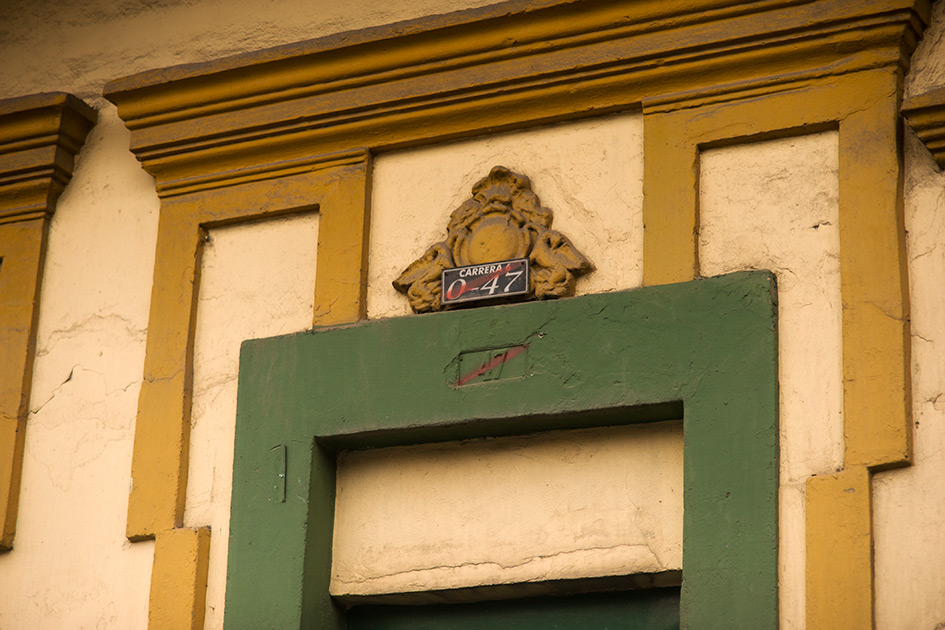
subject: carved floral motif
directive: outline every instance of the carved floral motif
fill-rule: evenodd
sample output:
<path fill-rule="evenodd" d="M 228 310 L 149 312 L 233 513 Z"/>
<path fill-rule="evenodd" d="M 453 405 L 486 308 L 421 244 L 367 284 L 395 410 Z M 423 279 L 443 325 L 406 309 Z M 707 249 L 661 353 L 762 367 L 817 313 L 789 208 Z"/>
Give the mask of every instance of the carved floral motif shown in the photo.
<path fill-rule="evenodd" d="M 418 313 L 441 310 L 441 273 L 443 269 L 528 257 L 531 266 L 530 293 L 537 298 L 552 298 L 574 295 L 576 278 L 591 271 L 593 266 L 562 233 L 551 229 L 553 217 L 551 210 L 541 206 L 539 198 L 532 190 L 529 179 L 502 166 L 496 166 L 472 188 L 473 196 L 452 212 L 447 228 L 447 238 L 430 246 L 424 254 L 405 269 L 393 283 L 394 288 L 406 295 L 413 310 Z"/>

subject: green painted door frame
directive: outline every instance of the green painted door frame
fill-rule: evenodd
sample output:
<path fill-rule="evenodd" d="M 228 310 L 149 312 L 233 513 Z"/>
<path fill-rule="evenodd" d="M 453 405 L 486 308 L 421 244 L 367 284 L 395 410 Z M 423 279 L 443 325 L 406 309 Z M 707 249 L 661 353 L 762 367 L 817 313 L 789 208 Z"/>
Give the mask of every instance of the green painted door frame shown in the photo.
<path fill-rule="evenodd" d="M 225 628 L 345 628 L 345 612 L 328 597 L 335 484 L 335 454 L 338 450 L 621 424 L 684 417 L 684 513 L 683 578 L 680 609 L 682 629 L 777 629 L 778 405 L 776 291 L 771 273 L 747 272 L 684 283 L 572 298 L 373 321 L 244 343 L 241 356 L 225 617 Z M 514 347 L 515 360 L 527 362 L 506 377 L 483 380 L 461 373 L 465 355 L 490 351 L 493 358 Z"/>

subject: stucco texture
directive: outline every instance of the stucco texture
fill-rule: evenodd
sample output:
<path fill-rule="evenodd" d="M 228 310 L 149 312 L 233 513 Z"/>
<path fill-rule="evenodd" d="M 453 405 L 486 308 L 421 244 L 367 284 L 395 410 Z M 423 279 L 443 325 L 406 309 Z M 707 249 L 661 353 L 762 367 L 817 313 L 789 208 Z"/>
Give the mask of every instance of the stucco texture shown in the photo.
<path fill-rule="evenodd" d="M 188 481 L 184 521 L 186 527 L 210 526 L 212 531 L 207 591 L 205 628 L 222 628 L 232 477 L 232 466 L 240 344 L 243 340 L 299 331 L 311 327 L 314 293 L 318 215 L 309 213 L 260 222 L 210 229 L 203 250 L 194 354 L 194 377 Z"/>
<path fill-rule="evenodd" d="M 412 0 L 384 3 L 362 0 L 339 2 L 292 0 L 147 0 L 139 2 L 132 0 L 51 3 L 46 1 L 8 0 L 0 4 L 0 93 L 4 97 L 56 90 L 69 91 L 99 107 L 104 101 L 100 95 L 105 82 L 145 70 L 210 60 L 225 56 L 314 38 L 339 32 L 492 4 L 493 0 Z"/>
<path fill-rule="evenodd" d="M 680 422 L 601 429 L 556 432 L 535 436 L 479 440 L 351 452 L 339 458 L 332 565 L 332 593 L 336 595 L 389 593 L 682 570 L 682 427 Z"/>
<path fill-rule="evenodd" d="M 354 0 L 347 2 L 176 0 L 64 3 L 9 0 L 0 4 L 0 99 L 56 89 L 71 92 L 97 107 L 99 116 L 50 224 L 15 549 L 0 556 L 0 629 L 145 628 L 154 544 L 127 542 L 125 531 L 135 417 L 144 361 L 159 208 L 153 180 L 128 151 L 129 133 L 101 92 L 106 81 L 145 70 L 201 61 L 352 29 L 490 4 L 491 0 L 416 0 L 388 3 Z M 828 132 L 703 151 L 699 160 L 699 273 L 712 275 L 740 269 L 771 268 L 778 275 L 781 359 L 780 614 L 784 630 L 805 628 L 804 487 L 809 476 L 842 468 L 837 134 Z M 543 205 L 555 212 L 554 228 L 566 234 L 598 269 L 577 282 L 578 294 L 638 287 L 642 281 L 643 116 L 626 114 L 375 156 L 367 309 L 371 319 L 407 315 L 410 309 L 390 281 L 444 234 L 449 213 L 470 195 L 470 187 L 498 163 L 528 176 Z M 876 627 L 885 630 L 935 629 L 945 625 L 945 596 L 941 576 L 945 553 L 945 372 L 943 368 L 945 306 L 940 283 L 945 274 L 945 178 L 910 131 L 906 130 L 904 196 L 910 283 L 915 453 L 912 467 L 877 473 L 873 480 Z M 204 253 L 203 284 L 198 299 L 190 474 L 184 525 L 212 527 L 206 628 L 222 628 L 234 408 L 235 358 L 240 338 L 296 331 L 310 325 L 317 220 L 314 216 L 213 230 Z M 338 545 L 355 555 L 388 543 L 402 551 L 360 571 L 375 583 L 413 569 L 397 562 L 415 553 L 410 545 L 438 545 L 444 541 L 386 540 L 370 519 L 393 517 L 396 504 L 382 517 L 358 514 L 378 482 L 356 489 L 351 480 L 373 466 L 385 474 L 419 474 L 423 467 L 395 467 L 433 446 L 415 450 L 343 459 L 339 496 L 366 495 L 339 510 L 339 519 L 356 519 L 365 536 Z M 945 85 L 945 1 L 939 0 L 904 85 L 907 97 Z M 435 572 L 447 562 L 476 562 L 477 542 L 457 558 L 433 557 L 413 586 L 474 583 L 476 569 Z M 639 570 L 678 566 L 678 514 L 664 505 L 656 528 L 666 546 Z M 506 471 L 536 465 L 525 441 L 511 442 L 514 458 L 489 469 L 497 484 L 477 490 L 500 495 Z M 666 459 L 649 470 L 677 474 L 679 434 L 670 432 L 649 458 Z M 552 462 L 595 449 L 587 434 L 578 445 L 556 436 L 559 448 L 542 455 Z M 584 521 L 579 507 L 554 529 L 562 544 L 568 526 L 595 530 L 606 525 Z M 602 556 L 579 553 L 564 575 L 584 574 Z M 501 561 L 528 568 L 528 554 L 546 551 L 518 549 Z M 454 505 L 464 491 L 461 483 L 441 491 L 444 505 Z M 618 439 L 606 448 L 631 453 L 636 445 Z M 509 579 L 551 575 L 545 565 Z M 440 446 L 435 458 L 445 463 L 453 446 Z M 536 522 L 522 522 L 523 536 L 536 532 Z M 604 535 L 586 546 L 615 544 Z M 419 499 L 408 490 L 400 504 Z M 604 509 L 620 516 L 617 502 Z M 389 581 L 381 589 L 404 588 Z M 639 500 L 660 500 L 655 492 Z"/>

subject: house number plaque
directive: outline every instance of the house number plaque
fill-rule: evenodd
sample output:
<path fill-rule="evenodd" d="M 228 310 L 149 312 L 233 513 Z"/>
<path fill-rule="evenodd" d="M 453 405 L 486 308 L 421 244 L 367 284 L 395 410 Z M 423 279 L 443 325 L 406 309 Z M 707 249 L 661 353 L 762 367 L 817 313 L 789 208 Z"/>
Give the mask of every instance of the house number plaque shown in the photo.
<path fill-rule="evenodd" d="M 480 300 L 510 297 L 529 293 L 529 269 L 528 258 L 478 265 L 473 265 L 442 270 L 442 286 L 441 301 L 442 305 Z"/>

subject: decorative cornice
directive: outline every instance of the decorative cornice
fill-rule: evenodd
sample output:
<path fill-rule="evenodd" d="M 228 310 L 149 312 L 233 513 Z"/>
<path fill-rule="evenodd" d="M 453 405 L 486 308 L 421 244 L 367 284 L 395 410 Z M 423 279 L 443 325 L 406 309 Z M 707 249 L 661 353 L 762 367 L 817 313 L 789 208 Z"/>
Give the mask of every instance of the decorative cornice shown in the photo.
<path fill-rule="evenodd" d="M 0 224 L 51 215 L 58 197 L 72 176 L 74 159 L 84 142 L 97 117 L 96 111 L 74 96 L 64 93 L 44 93 L 0 101 Z"/>
<path fill-rule="evenodd" d="M 785 84 L 877 67 L 904 68 L 929 16 L 929 0 L 872 0 L 866 3 L 831 0 L 668 0 L 654 4 L 625 0 L 558 1 L 518 2 L 345 34 L 203 64 L 148 72 L 110 82 L 104 90 L 132 131 L 132 150 L 156 178 L 161 196 L 172 195 L 185 179 L 194 187 L 194 177 L 207 178 L 206 187 L 224 186 L 245 169 L 270 164 L 275 175 L 281 162 L 363 146 L 382 149 L 641 106 L 680 108 L 700 99 L 725 99 L 727 94 L 778 91 Z"/>
<path fill-rule="evenodd" d="M 907 99 L 902 108 L 903 115 L 910 126 L 931 153 L 939 168 L 945 169 L 945 88 L 940 88 Z"/>

